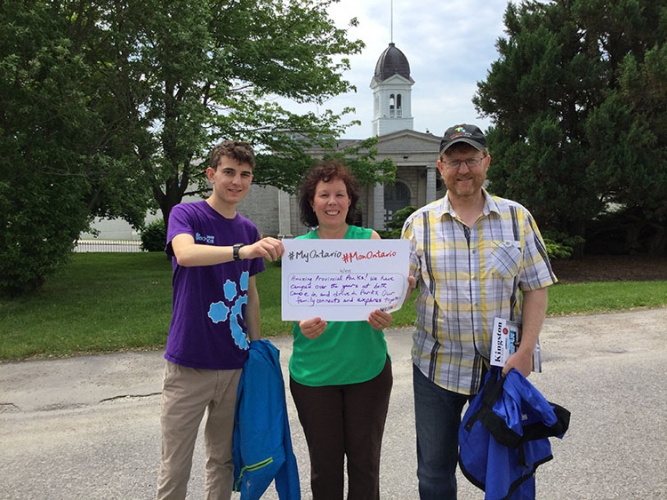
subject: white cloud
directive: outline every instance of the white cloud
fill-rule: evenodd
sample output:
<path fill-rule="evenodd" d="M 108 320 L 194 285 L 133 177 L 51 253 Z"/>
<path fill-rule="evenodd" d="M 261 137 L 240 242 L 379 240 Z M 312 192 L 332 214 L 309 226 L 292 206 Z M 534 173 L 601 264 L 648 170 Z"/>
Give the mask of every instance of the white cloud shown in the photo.
<path fill-rule="evenodd" d="M 419 131 L 429 130 L 436 135 L 442 134 L 446 128 L 456 123 L 475 123 L 486 129 L 491 123 L 488 119 L 480 119 L 471 101 L 477 89 L 477 82 L 485 80 L 491 63 L 499 58 L 494 44 L 504 33 L 503 17 L 508 0 L 393 0 L 393 41 L 408 59 L 415 84 L 412 89 L 414 128 Z M 379 56 L 387 47 L 392 37 L 390 0 L 341 0 L 330 7 L 329 13 L 338 27 L 345 28 L 354 16 L 359 20 L 359 27 L 348 27 L 349 38 L 363 40 L 366 46 L 362 53 L 351 57 L 351 69 L 344 77 L 357 87 L 357 92 L 339 96 L 325 103 L 324 107 L 338 112 L 347 106 L 356 108 L 355 118 L 360 120 L 362 125 L 349 128 L 344 138 L 364 138 L 371 135 L 372 95 L 369 85 Z"/>

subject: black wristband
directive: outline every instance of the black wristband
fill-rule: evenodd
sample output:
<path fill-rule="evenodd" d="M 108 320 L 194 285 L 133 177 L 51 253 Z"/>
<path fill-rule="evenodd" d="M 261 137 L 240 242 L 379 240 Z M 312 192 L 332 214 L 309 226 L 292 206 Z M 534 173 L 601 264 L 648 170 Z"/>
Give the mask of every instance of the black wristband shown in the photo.
<path fill-rule="evenodd" d="M 233 245 L 233 257 L 234 261 L 238 261 L 242 260 L 239 253 L 240 249 L 240 248 L 244 246 L 244 244 L 240 243 Z"/>

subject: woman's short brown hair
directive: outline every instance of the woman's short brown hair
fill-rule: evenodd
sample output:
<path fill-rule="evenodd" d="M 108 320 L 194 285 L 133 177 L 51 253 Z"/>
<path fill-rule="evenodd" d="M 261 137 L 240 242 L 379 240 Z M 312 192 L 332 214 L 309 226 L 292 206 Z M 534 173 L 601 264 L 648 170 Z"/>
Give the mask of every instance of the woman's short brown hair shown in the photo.
<path fill-rule="evenodd" d="M 299 189 L 299 204 L 301 221 L 308 227 L 315 227 L 319 225 L 319 221 L 311 205 L 314 199 L 316 189 L 319 182 L 331 182 L 336 179 L 343 181 L 346 187 L 347 194 L 351 202 L 346 218 L 346 223 L 354 224 L 356 208 L 359 199 L 358 186 L 355 176 L 338 160 L 322 160 L 309 171 Z"/>

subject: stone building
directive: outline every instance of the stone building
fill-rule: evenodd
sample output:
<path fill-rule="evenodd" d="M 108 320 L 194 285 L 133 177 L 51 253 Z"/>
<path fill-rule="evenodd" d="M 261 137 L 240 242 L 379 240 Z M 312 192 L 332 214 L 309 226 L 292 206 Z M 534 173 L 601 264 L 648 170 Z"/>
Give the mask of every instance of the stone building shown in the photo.
<path fill-rule="evenodd" d="M 362 188 L 360 200 L 363 226 L 382 230 L 396 211 L 409 205 L 420 207 L 444 195 L 444 185 L 438 173 L 436 164 L 439 148 L 440 138 L 428 133 L 424 133 L 413 130 L 412 101 L 412 87 L 415 83 L 411 76 L 409 63 L 402 51 L 391 42 L 378 59 L 370 85 L 373 92 L 373 107 L 372 134 L 378 137 L 378 162 L 389 157 L 397 166 L 395 184 L 368 186 Z M 252 220 L 263 234 L 284 237 L 290 237 L 304 234 L 308 229 L 300 222 L 296 198 L 274 187 L 253 186 L 248 195 L 239 205 L 238 211 Z M 336 145 L 340 151 L 361 141 L 342 140 Z M 313 156 L 322 156 L 322 151 L 312 150 Z"/>

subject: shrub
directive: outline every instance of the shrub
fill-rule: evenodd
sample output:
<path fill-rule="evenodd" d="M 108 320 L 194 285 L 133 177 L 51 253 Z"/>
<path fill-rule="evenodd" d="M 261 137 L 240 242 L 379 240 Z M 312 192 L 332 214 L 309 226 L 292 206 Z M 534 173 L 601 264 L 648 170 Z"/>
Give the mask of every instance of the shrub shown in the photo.
<path fill-rule="evenodd" d="M 166 241 L 166 232 L 163 219 L 158 219 L 147 225 L 141 233 L 141 242 L 142 240 L 141 248 L 145 251 L 151 252 L 156 251 L 164 252 Z"/>
<path fill-rule="evenodd" d="M 578 246 L 582 246 L 585 240 L 581 237 L 577 236 L 569 236 L 559 232 L 548 230 L 544 232 L 543 237 L 546 247 L 548 256 L 550 260 L 566 260 L 573 256 L 574 249 Z"/>

